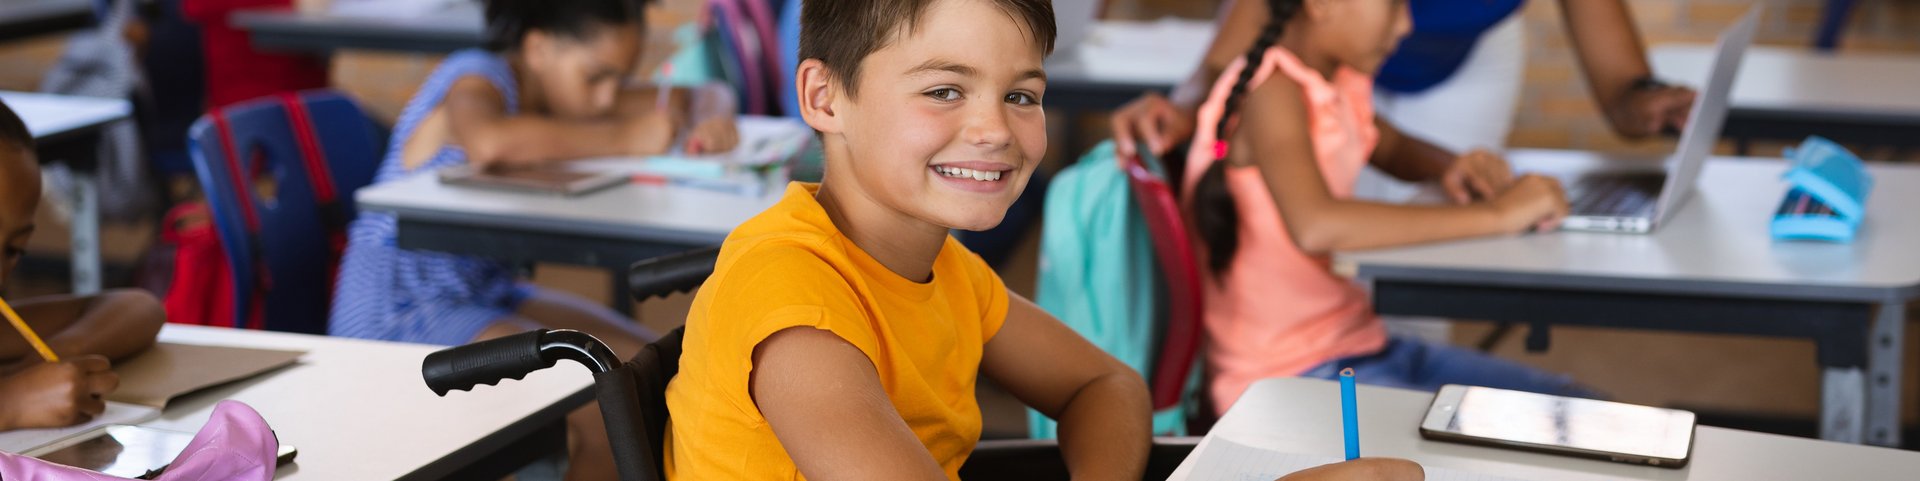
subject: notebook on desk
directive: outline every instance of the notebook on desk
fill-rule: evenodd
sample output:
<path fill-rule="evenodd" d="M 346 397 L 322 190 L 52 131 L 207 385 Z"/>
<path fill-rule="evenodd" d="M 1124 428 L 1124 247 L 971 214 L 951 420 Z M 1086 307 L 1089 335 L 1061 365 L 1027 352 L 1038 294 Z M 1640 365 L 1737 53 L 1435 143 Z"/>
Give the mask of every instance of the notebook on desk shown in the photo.
<path fill-rule="evenodd" d="M 507 191 L 568 196 L 576 196 L 619 185 L 627 181 L 627 176 L 616 173 L 583 171 L 559 165 L 505 170 L 484 169 L 470 165 L 461 165 L 438 170 L 436 174 L 440 182 L 446 184 Z"/>
<path fill-rule="evenodd" d="M 140 424 L 160 417 L 165 406 L 172 399 L 206 389 L 259 375 L 295 362 L 304 352 L 159 342 L 136 357 L 114 365 L 113 369 L 120 377 L 121 384 L 106 397 L 106 409 L 100 416 L 83 424 L 61 428 L 14 430 L 0 433 L 0 451 L 20 453 L 49 445 L 114 424 Z"/>

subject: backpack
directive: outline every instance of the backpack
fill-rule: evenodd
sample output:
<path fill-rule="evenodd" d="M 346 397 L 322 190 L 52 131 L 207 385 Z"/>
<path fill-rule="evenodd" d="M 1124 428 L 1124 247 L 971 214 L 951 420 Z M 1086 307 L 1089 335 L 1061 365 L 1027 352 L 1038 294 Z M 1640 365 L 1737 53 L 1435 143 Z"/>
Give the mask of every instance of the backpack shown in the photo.
<path fill-rule="evenodd" d="M 236 202 L 244 213 L 246 242 L 236 244 L 249 250 L 245 255 L 253 260 L 254 272 L 244 273 L 247 294 L 250 298 L 245 319 L 234 319 L 235 287 L 244 283 L 236 282 L 208 203 L 204 200 L 181 204 L 169 210 L 163 221 L 162 239 L 176 248 L 174 273 L 164 303 L 170 322 L 189 324 L 265 329 L 266 296 L 272 289 L 271 274 L 262 252 L 261 221 L 253 210 L 253 198 L 246 196 Z M 345 250 L 347 228 L 352 216 L 335 181 L 311 119 L 298 93 L 288 92 L 276 96 L 287 116 L 300 160 L 297 164 L 304 170 L 328 239 L 326 243 L 329 269 L 326 298 L 330 298 L 340 259 Z M 208 159 L 211 168 L 225 168 L 235 183 L 259 178 L 264 162 L 251 162 L 251 168 L 243 172 L 235 149 L 228 144 L 222 159 Z M 222 139 L 231 139 L 225 109 L 206 114 Z M 235 185 L 234 191 L 250 195 L 254 190 L 248 185 Z"/>
<path fill-rule="evenodd" d="M 1167 308 L 1162 298 L 1161 280 L 1147 223 L 1132 196 L 1128 175 L 1117 164 L 1111 140 L 1098 145 L 1053 178 L 1044 205 L 1036 304 L 1091 342 L 1144 376 L 1151 376 L 1160 342 L 1160 325 Z M 1186 403 L 1153 414 L 1156 435 L 1184 435 Z M 1057 436 L 1055 423 L 1040 412 L 1029 410 L 1029 437 L 1046 440 Z"/>

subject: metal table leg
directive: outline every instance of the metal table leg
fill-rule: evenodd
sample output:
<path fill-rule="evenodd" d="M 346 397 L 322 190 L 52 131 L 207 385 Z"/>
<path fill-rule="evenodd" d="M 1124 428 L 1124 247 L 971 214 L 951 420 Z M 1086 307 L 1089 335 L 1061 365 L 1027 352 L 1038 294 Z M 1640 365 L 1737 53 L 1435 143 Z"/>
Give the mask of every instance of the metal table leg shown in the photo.
<path fill-rule="evenodd" d="M 90 171 L 74 171 L 72 190 L 67 193 L 67 199 L 74 208 L 70 223 L 72 292 L 76 295 L 90 295 L 100 292 L 102 284 L 99 219 L 99 202 L 95 174 Z"/>
<path fill-rule="evenodd" d="M 1901 442 L 1900 416 L 1901 400 L 1901 370 L 1904 354 L 1904 332 L 1906 303 L 1889 303 L 1879 305 L 1868 341 L 1868 368 L 1864 384 L 1866 424 L 1865 437 L 1867 443 L 1883 446 L 1899 446 Z"/>

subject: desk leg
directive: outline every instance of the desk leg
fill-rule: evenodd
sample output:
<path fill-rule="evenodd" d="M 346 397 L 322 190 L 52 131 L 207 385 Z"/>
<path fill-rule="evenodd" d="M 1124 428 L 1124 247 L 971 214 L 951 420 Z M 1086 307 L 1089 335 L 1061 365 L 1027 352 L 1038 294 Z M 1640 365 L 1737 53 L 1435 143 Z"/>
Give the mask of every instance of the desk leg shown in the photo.
<path fill-rule="evenodd" d="M 1819 425 L 1820 437 L 1825 440 L 1855 444 L 1863 442 L 1862 421 L 1866 407 L 1867 388 L 1864 374 L 1860 368 L 1827 367 L 1822 370 L 1822 386 L 1821 416 Z"/>
<path fill-rule="evenodd" d="M 1869 338 L 1868 357 L 1868 370 L 1866 382 L 1866 442 L 1881 446 L 1899 446 L 1901 442 L 1900 410 L 1901 406 L 1901 366 L 1904 355 L 1904 332 L 1906 304 L 1902 303 L 1885 303 L 1879 306 Z"/>
<path fill-rule="evenodd" d="M 76 295 L 89 295 L 101 291 L 101 270 L 99 212 L 96 178 L 91 172 L 82 173 L 76 171 L 72 178 L 72 189 L 68 194 L 68 201 L 74 208 L 70 223 L 72 292 Z"/>

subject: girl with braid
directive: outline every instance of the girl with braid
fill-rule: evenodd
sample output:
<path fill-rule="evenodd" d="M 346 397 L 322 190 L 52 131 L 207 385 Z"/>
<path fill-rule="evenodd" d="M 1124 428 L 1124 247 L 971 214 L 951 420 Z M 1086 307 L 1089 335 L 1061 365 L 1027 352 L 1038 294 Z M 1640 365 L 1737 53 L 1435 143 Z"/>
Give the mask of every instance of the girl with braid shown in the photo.
<path fill-rule="evenodd" d="M 1272 17 L 1247 55 L 1225 69 L 1198 111 L 1198 122 L 1186 168 L 1186 195 L 1209 269 L 1205 321 L 1209 343 L 1210 394 L 1217 412 L 1224 412 L 1254 380 L 1285 375 L 1333 379 L 1341 367 L 1355 367 L 1360 382 L 1426 390 L 1453 383 L 1576 396 L 1591 396 L 1565 376 L 1547 373 L 1470 350 L 1389 335 L 1362 288 L 1332 271 L 1329 253 L 1553 229 L 1568 210 L 1561 188 L 1551 177 L 1514 176 L 1503 158 L 1480 150 L 1458 157 L 1375 118 L 1371 103 L 1373 74 L 1411 27 L 1405 0 L 1267 0 Z M 1404 180 L 1440 183 L 1454 200 L 1454 205 L 1419 206 L 1372 203 L 1351 198 L 1357 174 L 1369 164 Z"/>

